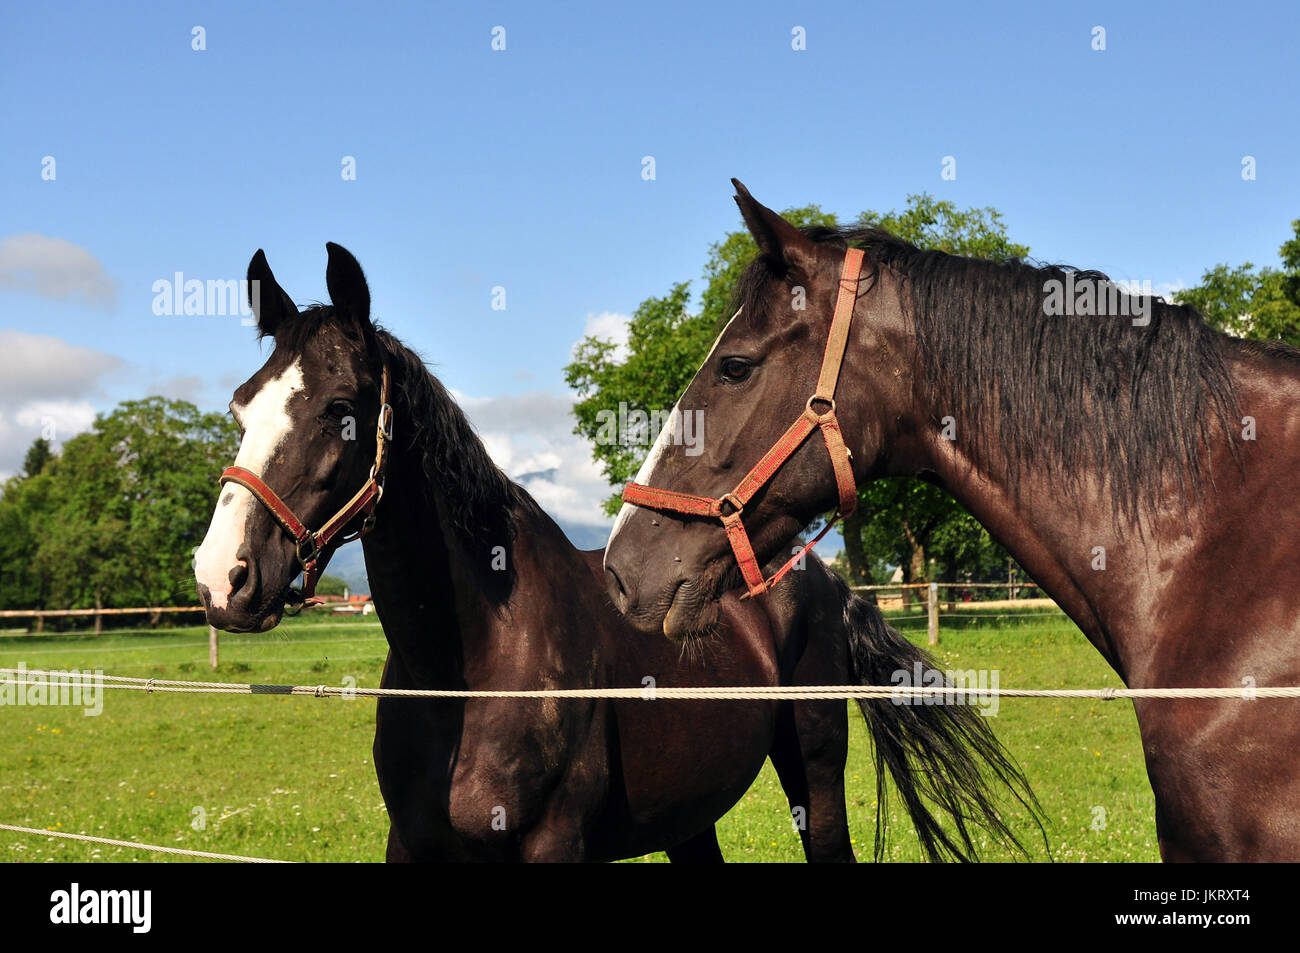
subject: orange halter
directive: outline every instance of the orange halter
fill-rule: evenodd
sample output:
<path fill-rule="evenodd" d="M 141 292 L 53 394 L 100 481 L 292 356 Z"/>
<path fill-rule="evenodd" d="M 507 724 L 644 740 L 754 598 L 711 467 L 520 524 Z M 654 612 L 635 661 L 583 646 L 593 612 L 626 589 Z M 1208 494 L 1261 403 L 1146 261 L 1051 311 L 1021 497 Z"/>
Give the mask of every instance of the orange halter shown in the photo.
<path fill-rule="evenodd" d="M 733 490 L 716 499 L 649 487 L 632 482 L 627 484 L 622 495 L 624 502 L 657 510 L 720 519 L 752 597 L 768 592 L 839 520 L 851 514 L 857 503 L 857 491 L 851 465 L 851 452 L 846 447 L 836 415 L 834 395 L 847 344 L 864 255 L 860 249 L 846 250 L 837 300 L 816 390 L 808 399 L 803 413 Z M 766 582 L 741 518 L 745 506 L 816 429 L 821 430 L 832 464 L 840 501 L 836 514 L 819 533 Z M 829 405 L 825 413 L 817 413 L 813 404 Z"/>
<path fill-rule="evenodd" d="M 393 433 L 393 411 L 388 402 L 389 376 L 386 365 L 383 370 L 376 438 L 376 456 L 368 478 L 359 491 L 316 532 L 309 531 L 283 500 L 258 476 L 245 468 L 232 466 L 224 470 L 219 479 L 219 485 L 231 482 L 244 486 L 266 507 L 273 517 L 295 540 L 297 558 L 303 569 L 304 582 L 301 594 L 304 606 L 319 604 L 314 591 L 324 568 L 321 557 L 330 553 L 339 546 L 363 537 L 373 526 L 375 508 L 382 496 L 388 449 Z M 350 536 L 334 541 L 334 537 L 354 518 L 363 512 L 365 517 L 359 530 Z"/>

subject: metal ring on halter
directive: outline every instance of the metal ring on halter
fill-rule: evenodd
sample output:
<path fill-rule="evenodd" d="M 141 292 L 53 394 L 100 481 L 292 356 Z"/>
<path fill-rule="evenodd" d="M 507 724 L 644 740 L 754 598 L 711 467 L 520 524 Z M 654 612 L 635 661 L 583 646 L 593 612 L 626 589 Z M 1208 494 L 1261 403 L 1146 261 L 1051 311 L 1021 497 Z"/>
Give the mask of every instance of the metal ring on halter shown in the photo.
<path fill-rule="evenodd" d="M 722 503 L 730 503 L 734 509 L 734 515 L 740 515 L 744 509 L 744 505 L 733 492 L 729 492 L 718 498 L 719 511 Z"/>
<path fill-rule="evenodd" d="M 824 420 L 834 415 L 836 411 L 836 403 L 834 397 L 826 397 L 813 394 L 808 399 L 806 403 L 806 411 L 811 414 L 819 420 Z M 814 402 L 828 403 L 830 407 L 826 413 L 818 413 L 813 407 Z"/>

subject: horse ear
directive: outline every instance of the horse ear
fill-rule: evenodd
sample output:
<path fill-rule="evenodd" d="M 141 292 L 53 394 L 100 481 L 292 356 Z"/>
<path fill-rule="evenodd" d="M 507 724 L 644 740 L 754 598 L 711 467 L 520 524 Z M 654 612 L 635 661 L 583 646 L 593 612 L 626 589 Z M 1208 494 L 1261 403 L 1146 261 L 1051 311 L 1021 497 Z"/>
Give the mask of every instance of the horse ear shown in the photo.
<path fill-rule="evenodd" d="M 370 295 L 364 273 L 354 256 L 340 245 L 330 242 L 327 245 L 328 259 L 326 280 L 331 302 L 336 309 L 347 314 L 357 320 L 363 329 L 370 325 Z"/>
<path fill-rule="evenodd" d="M 737 192 L 735 199 L 748 229 L 758 245 L 760 252 L 774 264 L 806 276 L 811 275 L 815 267 L 817 257 L 815 244 L 779 214 L 757 202 L 738 178 L 731 181 Z"/>
<path fill-rule="evenodd" d="M 263 251 L 259 249 L 252 258 L 247 271 L 249 302 L 258 326 L 260 335 L 274 337 L 276 330 L 287 317 L 298 314 L 297 306 L 278 284 L 270 268 Z"/>

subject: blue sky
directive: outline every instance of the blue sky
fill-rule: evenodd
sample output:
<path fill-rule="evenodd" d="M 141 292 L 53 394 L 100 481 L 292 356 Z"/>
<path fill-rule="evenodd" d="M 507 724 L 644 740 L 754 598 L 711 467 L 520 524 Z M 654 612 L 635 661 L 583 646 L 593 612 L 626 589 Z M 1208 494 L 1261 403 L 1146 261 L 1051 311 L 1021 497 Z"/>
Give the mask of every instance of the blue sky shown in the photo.
<path fill-rule="evenodd" d="M 815 202 L 848 218 L 867 208 L 894 209 L 915 191 L 1002 211 L 1011 236 L 1040 256 L 1166 287 L 1192 283 L 1215 262 L 1271 264 L 1300 209 L 1300 137 L 1295 4 L 911 4 L 647 4 L 31 4 L 7 8 L 0 40 L 0 310 L 0 473 L 12 472 L 43 418 L 59 420 L 62 438 L 120 400 L 161 391 L 218 410 L 265 356 L 238 318 L 154 315 L 152 283 L 179 272 L 199 280 L 241 278 L 253 251 L 264 247 L 279 280 L 300 304 L 324 298 L 325 241 L 345 244 L 367 269 L 378 319 L 423 354 L 463 401 L 499 461 L 513 475 L 548 470 L 536 493 L 568 525 L 602 526 L 595 504 L 606 490 L 570 428 L 562 368 L 585 330 L 612 328 L 644 298 L 699 275 L 709 244 L 739 224 L 728 179 L 738 175 L 762 202 L 781 208 Z M 940 178 L 942 157 L 956 157 L 956 180 Z M 493 285 L 506 288 L 506 310 L 491 309 Z M 342 179 L 343 156 L 356 157 L 356 181 Z M 1255 156 L 1257 179 L 1242 181 L 1241 161 Z M 793 27 L 805 28 L 807 50 L 791 50 Z M 1106 51 L 1092 50 L 1093 27 L 1106 28 Z M 493 27 L 505 27 L 506 50 L 491 50 Z M 655 157 L 656 180 L 642 180 L 642 157 Z M 206 50 L 192 50 L 192 27 L 204 28 Z M 56 179 L 41 178 L 43 157 L 55 157 Z"/>

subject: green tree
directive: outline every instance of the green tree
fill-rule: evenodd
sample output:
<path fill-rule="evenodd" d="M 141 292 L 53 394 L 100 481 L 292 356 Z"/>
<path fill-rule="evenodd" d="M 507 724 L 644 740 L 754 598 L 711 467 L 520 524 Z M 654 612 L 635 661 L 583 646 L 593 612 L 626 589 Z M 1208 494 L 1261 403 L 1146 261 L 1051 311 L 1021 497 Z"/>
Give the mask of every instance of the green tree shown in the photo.
<path fill-rule="evenodd" d="M 43 436 L 35 440 L 26 453 L 23 468 L 24 475 L 29 478 L 36 476 L 43 470 L 45 465 L 55 456 L 50 444 Z"/>
<path fill-rule="evenodd" d="M 1209 324 L 1227 333 L 1240 337 L 1282 341 L 1300 348 L 1300 218 L 1292 222 L 1294 236 L 1280 247 L 1281 270 L 1265 266 L 1257 269 L 1250 261 L 1236 267 L 1219 264 L 1206 271 L 1198 285 L 1177 291 L 1173 297 L 1177 302 L 1195 307 Z"/>
<path fill-rule="evenodd" d="M 49 524 L 50 499 L 53 479 L 49 473 L 44 472 L 25 478 L 18 476 L 7 481 L 0 497 L 0 609 L 52 608 L 48 600 L 49 583 L 40 571 L 35 558 L 42 535 Z"/>
<path fill-rule="evenodd" d="M 327 574 L 323 574 L 319 579 L 316 588 L 316 593 L 320 595 L 343 596 L 345 591 L 348 587 L 346 581 L 339 577 Z"/>
<path fill-rule="evenodd" d="M 193 602 L 192 553 L 201 540 L 215 499 L 216 476 L 237 451 L 238 430 L 226 415 L 201 413 L 192 404 L 153 397 L 121 404 L 109 414 L 97 417 L 92 429 L 65 442 L 62 454 L 46 463 L 38 476 L 8 483 L 0 503 L 0 528 L 12 530 L 0 536 L 0 602 L 14 608 L 71 608 L 187 604 Z"/>
<path fill-rule="evenodd" d="M 573 411 L 577 420 L 574 432 L 588 438 L 610 484 L 619 488 L 634 477 L 656 436 L 640 423 L 654 414 L 666 415 L 694 376 L 726 319 L 732 286 L 758 251 L 747 231 L 733 232 L 711 247 L 705 270 L 706 285 L 699 313 L 691 313 L 689 282 L 675 284 L 665 296 L 646 299 L 635 311 L 628 324 L 628 356 L 620 361 L 614 341 L 588 335 L 577 346 L 572 360 L 565 368 L 566 383 L 579 394 Z M 801 225 L 834 225 L 834 218 L 814 206 L 784 212 L 791 221 Z M 621 503 L 614 494 L 604 502 L 607 513 L 616 513 Z M 621 425 L 624 420 L 632 421 L 631 427 Z"/>

